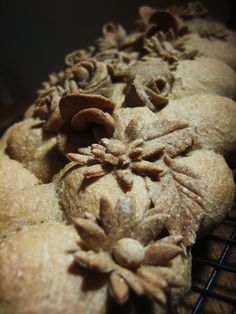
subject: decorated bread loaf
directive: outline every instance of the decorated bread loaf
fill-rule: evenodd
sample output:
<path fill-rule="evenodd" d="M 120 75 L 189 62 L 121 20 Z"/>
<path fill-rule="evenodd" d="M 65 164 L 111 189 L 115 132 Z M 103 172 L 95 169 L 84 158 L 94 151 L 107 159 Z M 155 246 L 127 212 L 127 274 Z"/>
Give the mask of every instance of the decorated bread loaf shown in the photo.
<path fill-rule="evenodd" d="M 234 198 L 235 190 L 232 174 L 225 160 L 236 150 L 236 105 L 234 101 L 236 93 L 236 34 L 225 26 L 209 17 L 207 10 L 199 3 L 191 3 L 186 6 L 172 6 L 166 9 L 158 9 L 144 6 L 139 9 L 139 17 L 132 32 L 127 32 L 121 25 L 110 23 L 103 26 L 101 37 L 87 49 L 74 51 L 66 56 L 63 70 L 49 75 L 48 80 L 43 83 L 34 102 L 26 112 L 23 120 L 11 126 L 0 140 L 0 314 L 51 314 L 170 313 L 180 302 L 191 286 L 191 247 L 199 237 L 205 236 L 218 224 L 230 209 Z"/>

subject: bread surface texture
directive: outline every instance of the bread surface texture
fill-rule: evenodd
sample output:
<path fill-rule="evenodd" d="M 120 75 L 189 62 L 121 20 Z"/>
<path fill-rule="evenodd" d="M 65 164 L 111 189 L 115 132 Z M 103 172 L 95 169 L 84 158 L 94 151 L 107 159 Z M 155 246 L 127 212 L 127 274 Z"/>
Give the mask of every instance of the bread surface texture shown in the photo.
<path fill-rule="evenodd" d="M 184 6 L 174 6 L 164 9 L 142 6 L 134 29 L 129 33 L 120 24 L 108 23 L 103 26 L 101 35 L 90 47 L 74 51 L 66 55 L 62 71 L 51 73 L 38 91 L 36 98 L 27 110 L 22 120 L 10 126 L 0 140 L 0 314 L 65 314 L 80 314 L 139 313 L 156 314 L 173 313 L 191 286 L 191 248 L 199 238 L 207 235 L 220 223 L 233 204 L 235 192 L 235 186 L 232 173 L 226 161 L 236 150 L 236 33 L 221 23 L 210 18 L 206 8 L 198 3 L 191 3 Z"/>

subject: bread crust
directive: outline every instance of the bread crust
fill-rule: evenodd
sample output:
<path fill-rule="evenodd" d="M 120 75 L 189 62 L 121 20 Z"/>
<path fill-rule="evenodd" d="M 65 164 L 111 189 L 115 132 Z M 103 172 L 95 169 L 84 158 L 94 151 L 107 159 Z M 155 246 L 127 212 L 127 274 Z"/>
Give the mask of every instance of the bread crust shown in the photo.
<path fill-rule="evenodd" d="M 199 55 L 205 57 L 217 59 L 222 61 L 227 64 L 235 71 L 236 71 L 236 48 L 232 46 L 228 43 L 222 40 L 215 38 L 217 39 L 211 39 L 201 37 L 197 34 L 195 33 L 191 33 L 193 34 L 186 35 L 182 37 L 179 41 L 179 44 L 183 44 L 187 50 L 191 50 L 196 49 L 199 51 Z"/>
<path fill-rule="evenodd" d="M 202 33 L 207 35 L 210 34 L 210 38 L 213 37 L 217 38 L 220 34 L 221 37 L 223 34 L 223 36 L 222 40 L 226 42 L 230 45 L 236 48 L 236 32 L 227 28 L 224 24 L 220 22 L 213 19 L 195 18 L 193 19 L 187 20 L 186 23 L 188 27 L 190 32 L 197 33 Z"/>
<path fill-rule="evenodd" d="M 222 219 L 232 205 L 235 192 L 235 187 L 232 174 L 224 159 L 236 150 L 236 105 L 233 100 L 236 96 L 236 61 L 235 34 L 220 23 L 205 18 L 207 11 L 200 3 L 191 3 L 185 7 L 171 7 L 165 11 L 144 6 L 140 8 L 140 18 L 133 33 L 128 34 L 122 26 L 111 23 L 104 25 L 101 37 L 89 49 L 74 51 L 65 57 L 65 70 L 52 74 L 37 93 L 37 98 L 25 113 L 24 120 L 11 126 L 0 140 L 0 314 L 48 314 L 103 314 L 112 312 L 114 307 L 120 312 L 138 313 L 143 310 L 138 306 L 143 301 L 148 307 L 142 311 L 156 314 L 173 312 L 180 301 L 191 287 L 191 247 L 197 239 L 209 233 Z"/>
<path fill-rule="evenodd" d="M 28 187 L 22 189 L 8 190 L 1 194 L 0 213 L 0 239 L 7 237 L 14 232 L 24 227 L 36 224 L 40 224 L 48 222 L 61 222 L 63 219 L 63 213 L 60 208 L 55 188 L 53 183 L 48 184 L 38 185 Z"/>
<path fill-rule="evenodd" d="M 33 313 L 42 314 L 50 312 L 57 314 L 61 314 L 66 312 L 71 314 L 84 313 L 88 314 L 93 313 L 102 313 L 106 312 L 106 287 L 101 288 L 101 281 L 93 275 L 93 281 L 95 285 L 90 293 L 86 293 L 86 288 L 83 289 L 84 281 L 87 275 L 73 265 L 73 255 L 69 252 L 76 248 L 76 244 L 77 236 L 72 227 L 59 224 L 48 224 L 47 223 L 36 226 L 27 227 L 1 243 L 0 248 L 0 280 L 1 312 L 5 314 L 15 313 L 24 314 Z"/>
<path fill-rule="evenodd" d="M 59 170 L 64 164 L 64 161 L 58 150 L 57 145 L 57 140 L 54 134 L 46 131 L 42 128 L 42 121 L 38 119 L 34 119 L 30 118 L 32 119 L 27 119 L 17 124 L 12 131 L 9 136 L 7 142 L 6 153 L 12 158 L 20 162 L 28 169 L 38 177 L 41 181 L 45 183 L 50 182 L 54 174 L 56 174 Z"/>
<path fill-rule="evenodd" d="M 172 93 L 174 98 L 179 98 L 199 93 L 204 93 L 215 94 L 228 97 L 229 98 L 235 98 L 236 75 L 232 68 L 231 68 L 220 60 L 209 58 L 202 58 L 204 57 L 193 60 L 184 60 L 180 62 L 175 72 L 175 81 L 173 86 Z"/>
<path fill-rule="evenodd" d="M 39 183 L 40 181 L 29 170 L 25 169 L 23 165 L 19 162 L 10 158 L 9 157 L 9 156 L 3 153 L 0 153 L 0 193 L 9 192 L 12 190 L 18 190 L 33 186 Z"/>
<path fill-rule="evenodd" d="M 206 149 L 213 150 L 219 153 L 226 155 L 236 150 L 236 134 L 235 130 L 236 120 L 236 105 L 234 101 L 228 98 L 216 95 L 202 94 L 196 94 L 196 95 L 185 97 L 174 101 L 170 101 L 168 105 L 158 114 L 161 118 L 167 118 L 175 120 L 182 120 L 188 123 L 194 127 L 196 131 L 196 138 L 193 147 L 196 149 Z"/>
<path fill-rule="evenodd" d="M 232 173 L 224 159 L 221 155 L 209 150 L 197 150 L 192 152 L 187 156 L 182 158 L 181 162 L 192 167 L 197 175 L 199 175 L 204 195 L 205 204 L 204 209 L 205 211 L 198 234 L 202 237 L 207 234 L 222 221 L 224 216 L 231 208 L 234 200 L 235 190 L 235 186 Z"/>

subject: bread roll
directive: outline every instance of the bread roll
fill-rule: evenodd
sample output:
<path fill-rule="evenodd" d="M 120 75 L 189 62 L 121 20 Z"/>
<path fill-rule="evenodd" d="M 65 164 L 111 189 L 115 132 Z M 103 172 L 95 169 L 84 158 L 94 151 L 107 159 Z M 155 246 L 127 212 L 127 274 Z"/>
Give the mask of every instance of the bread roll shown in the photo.
<path fill-rule="evenodd" d="M 193 148 L 198 149 L 202 148 L 212 150 L 222 154 L 228 154 L 231 152 L 236 150 L 236 134 L 235 130 L 236 122 L 236 105 L 234 101 L 228 98 L 216 95 L 202 94 L 196 94 L 196 95 L 185 97 L 174 101 L 170 101 L 168 105 L 158 114 L 161 118 L 167 118 L 175 120 L 182 120 L 188 123 L 194 127 L 196 131 L 196 137 Z"/>
<path fill-rule="evenodd" d="M 76 242 L 78 236 L 70 226 L 65 226 L 61 224 L 49 224 L 45 223 L 37 226 L 27 227 L 1 243 L 0 248 L 0 280 L 1 284 L 0 288 L 1 312 L 6 314 L 17 313 L 21 314 L 36 313 L 40 314 L 52 312 L 56 314 L 68 313 L 72 314 L 83 313 L 87 314 L 92 313 L 100 314 L 105 312 L 106 308 L 106 286 L 101 288 L 102 282 L 102 278 L 93 275 L 93 290 L 89 289 L 89 285 L 85 286 L 85 282 L 89 279 L 89 275 L 79 269 L 73 262 L 73 256 L 71 252 L 77 247 Z"/>
<path fill-rule="evenodd" d="M 188 60 L 180 61 L 175 72 L 175 81 L 173 85 L 172 92 L 174 98 L 180 98 L 191 95 L 199 93 L 217 94 L 218 95 L 225 96 L 229 98 L 235 98 L 236 75 L 234 71 L 227 65 L 221 61 L 215 59 L 202 57 L 194 60 Z"/>

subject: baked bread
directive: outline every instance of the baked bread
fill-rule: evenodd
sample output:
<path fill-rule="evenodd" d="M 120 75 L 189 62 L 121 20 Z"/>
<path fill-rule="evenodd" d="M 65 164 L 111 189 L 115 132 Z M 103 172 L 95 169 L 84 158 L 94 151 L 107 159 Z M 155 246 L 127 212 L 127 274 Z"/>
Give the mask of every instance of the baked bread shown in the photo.
<path fill-rule="evenodd" d="M 236 62 L 235 60 L 236 48 L 227 43 L 226 42 L 219 39 L 214 39 L 208 40 L 210 39 L 202 37 L 198 34 L 196 33 L 192 33 L 184 36 L 178 41 L 178 45 L 183 43 L 185 45 L 186 49 L 192 50 L 194 49 L 198 49 L 199 53 L 199 55 L 206 57 L 218 59 L 224 62 L 229 65 L 232 69 L 236 70 Z"/>
<path fill-rule="evenodd" d="M 217 95 L 201 94 L 195 94 L 195 95 L 175 100 L 171 100 L 168 105 L 160 113 L 160 117 L 164 119 L 167 118 L 175 120 L 185 121 L 195 128 L 195 134 L 196 134 L 192 148 L 199 149 L 205 148 L 203 149 L 213 150 L 218 153 L 225 155 L 236 150 L 236 134 L 234 129 L 236 124 L 236 103 L 231 99 Z"/>
<path fill-rule="evenodd" d="M 1 303 L 1 313 L 45 313 L 49 312 L 60 313 L 93 313 L 94 307 L 95 306 L 97 313 L 104 313 L 106 308 L 106 297 L 107 293 L 105 285 L 102 288 L 102 280 L 96 283 L 95 277 L 91 278 L 91 275 L 78 268 L 73 261 L 73 256 L 70 251 L 76 250 L 77 235 L 72 227 L 61 224 L 52 224 L 44 223 L 42 224 L 24 228 L 10 237 L 1 244 L 0 262 L 1 266 L 0 273 L 1 287 L 0 285 Z M 94 279 L 94 284 L 91 290 L 88 285 L 87 288 L 91 293 L 86 293 L 86 288 L 83 287 L 85 281 L 90 281 Z M 89 280 L 86 280 L 87 275 Z"/>
<path fill-rule="evenodd" d="M 52 73 L 39 91 L 34 102 L 26 112 L 22 121 L 10 127 L 0 141 L 0 314 L 61 313 L 77 314 L 140 313 L 170 313 L 180 302 L 191 286 L 191 247 L 198 237 L 203 237 L 216 226 L 230 209 L 234 199 L 235 187 L 232 174 L 224 158 L 236 150 L 236 105 L 234 101 L 236 93 L 235 33 L 220 23 L 209 18 L 206 10 L 200 3 L 191 3 L 184 7 L 173 6 L 166 9 L 156 9 L 145 6 L 140 8 L 140 16 L 133 31 L 129 33 L 120 25 L 109 23 L 103 27 L 102 36 L 88 49 L 74 51 L 66 56 L 64 70 L 57 73 Z"/>

